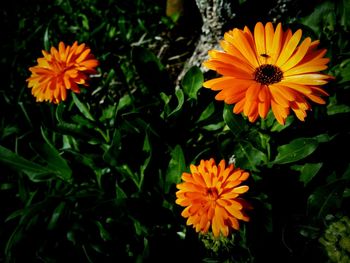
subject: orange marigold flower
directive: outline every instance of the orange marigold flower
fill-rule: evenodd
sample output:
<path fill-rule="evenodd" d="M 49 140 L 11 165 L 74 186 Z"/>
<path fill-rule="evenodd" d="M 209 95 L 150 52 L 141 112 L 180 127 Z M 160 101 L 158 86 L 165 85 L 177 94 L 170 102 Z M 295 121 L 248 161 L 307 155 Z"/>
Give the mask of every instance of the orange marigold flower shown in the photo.
<path fill-rule="evenodd" d="M 76 93 L 80 92 L 78 84 L 88 86 L 87 82 L 89 74 L 96 73 L 95 67 L 97 67 L 99 63 L 91 53 L 91 51 L 84 43 L 79 45 L 76 40 L 72 46 L 66 45 L 62 42 L 59 43 L 58 50 L 52 46 L 49 53 L 44 50 L 42 51 L 43 57 L 37 59 L 38 64 L 36 66 L 28 68 L 33 74 L 27 79 L 29 88 L 32 88 L 32 93 L 38 102 L 47 101 L 57 103 L 66 99 L 67 94 L 67 90 L 71 90 Z"/>
<path fill-rule="evenodd" d="M 249 177 L 249 173 L 234 167 L 233 163 L 226 167 L 225 161 L 221 160 L 217 166 L 213 158 L 209 160 L 201 160 L 199 166 L 191 165 L 190 168 L 191 173 L 184 172 L 182 175 L 183 182 L 177 185 L 178 190 L 176 193 L 177 198 L 176 203 L 184 207 L 186 207 L 181 214 L 183 217 L 187 218 L 187 225 L 193 225 L 197 232 L 207 233 L 211 225 L 212 232 L 215 237 L 219 236 L 221 231 L 223 236 L 228 236 L 230 230 L 233 229 L 239 230 L 239 224 L 238 220 L 249 221 L 249 217 L 244 213 L 244 209 L 250 208 L 249 204 L 238 196 L 248 191 L 249 187 L 245 185 L 239 185 Z"/>
<path fill-rule="evenodd" d="M 224 34 L 224 38 L 220 43 L 224 51 L 213 50 L 209 51 L 209 58 L 203 65 L 215 71 L 224 76 L 204 82 L 203 86 L 219 92 L 215 98 L 229 104 L 235 104 L 233 112 L 237 114 L 242 112 L 253 123 L 258 117 L 265 118 L 271 107 L 275 117 L 280 124 L 285 124 L 285 120 L 290 113 L 291 108 L 299 120 L 304 121 L 307 111 L 311 109 L 308 99 L 321 105 L 326 103 L 320 96 L 329 96 L 320 86 L 333 77 L 328 75 L 316 73 L 327 68 L 328 58 L 324 58 L 327 49 L 317 49 L 319 41 L 312 41 L 310 37 L 306 37 L 299 46 L 302 36 L 302 29 L 297 30 L 294 35 L 290 29 L 283 31 L 280 23 L 274 28 L 270 21 L 264 26 L 260 21 L 255 26 L 253 34 L 247 26 L 242 30 L 236 28 Z"/>

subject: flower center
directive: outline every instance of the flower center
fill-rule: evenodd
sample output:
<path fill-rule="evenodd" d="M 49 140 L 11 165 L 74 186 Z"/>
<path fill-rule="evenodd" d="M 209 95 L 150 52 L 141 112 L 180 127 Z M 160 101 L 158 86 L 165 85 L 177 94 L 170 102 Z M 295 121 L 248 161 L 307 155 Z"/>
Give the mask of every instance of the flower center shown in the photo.
<path fill-rule="evenodd" d="M 207 191 L 207 195 L 210 200 L 217 200 L 218 198 L 218 190 L 214 187 L 210 187 L 212 188 L 208 188 Z"/>
<path fill-rule="evenodd" d="M 271 84 L 280 82 L 283 78 L 283 73 L 279 67 L 269 64 L 263 64 L 255 70 L 254 75 L 254 79 L 258 82 L 265 85 L 269 85 Z"/>

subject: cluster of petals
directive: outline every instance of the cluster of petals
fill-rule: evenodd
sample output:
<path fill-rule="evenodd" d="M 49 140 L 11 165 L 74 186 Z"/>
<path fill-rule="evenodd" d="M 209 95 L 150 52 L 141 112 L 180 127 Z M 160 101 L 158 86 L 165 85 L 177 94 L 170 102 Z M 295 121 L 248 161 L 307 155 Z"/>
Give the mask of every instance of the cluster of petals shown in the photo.
<path fill-rule="evenodd" d="M 43 57 L 37 59 L 37 65 L 29 68 L 32 74 L 27 80 L 28 86 L 38 102 L 47 101 L 55 103 L 58 103 L 65 100 L 67 96 L 67 90 L 71 90 L 76 93 L 80 93 L 80 89 L 78 85 L 88 86 L 88 79 L 90 74 L 96 73 L 95 69 L 99 64 L 89 48 L 84 43 L 79 45 L 76 41 L 72 46 L 66 45 L 62 42 L 60 42 L 58 48 L 51 47 L 50 52 L 44 50 L 42 51 Z"/>
<path fill-rule="evenodd" d="M 222 159 L 217 166 L 213 158 L 209 160 L 201 160 L 198 166 L 191 164 L 190 169 L 191 173 L 182 173 L 182 182 L 176 186 L 179 190 L 176 193 L 176 203 L 181 206 L 185 207 L 181 214 L 185 218 L 187 218 L 187 225 L 191 225 L 195 228 L 196 232 L 207 233 L 210 229 L 215 237 L 219 237 L 221 232 L 222 236 L 227 236 L 232 229 L 239 230 L 239 220 L 249 221 L 249 217 L 246 215 L 244 210 L 251 208 L 249 204 L 239 196 L 248 191 L 249 187 L 240 184 L 249 177 L 249 173 L 241 169 L 234 167 L 234 164 L 229 164 L 226 168 L 226 163 Z"/>
<path fill-rule="evenodd" d="M 275 28 L 270 21 L 264 25 L 258 21 L 252 33 L 247 26 L 242 30 L 236 28 L 224 34 L 224 39 L 219 43 L 224 51 L 214 50 L 209 51 L 209 59 L 204 62 L 204 66 L 217 72 L 223 76 L 206 81 L 203 86 L 219 92 L 215 98 L 229 104 L 235 104 L 233 112 L 237 114 L 242 113 L 247 116 L 250 122 L 255 122 L 259 116 L 265 118 L 270 109 L 279 123 L 284 124 L 292 109 L 298 119 L 305 121 L 306 111 L 311 109 L 310 101 L 320 104 L 326 104 L 322 96 L 329 96 L 320 86 L 325 84 L 333 77 L 318 72 L 326 69 L 329 59 L 324 57 L 327 49 L 318 49 L 319 41 L 312 41 L 310 37 L 302 38 L 302 29 L 297 30 L 294 34 L 290 29 L 283 31 L 281 22 Z"/>

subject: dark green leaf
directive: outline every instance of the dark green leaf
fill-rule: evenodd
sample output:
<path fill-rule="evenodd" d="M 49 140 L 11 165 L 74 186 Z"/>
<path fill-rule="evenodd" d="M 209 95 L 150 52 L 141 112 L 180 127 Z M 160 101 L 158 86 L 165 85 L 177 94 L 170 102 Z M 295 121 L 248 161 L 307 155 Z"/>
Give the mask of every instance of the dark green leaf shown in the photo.
<path fill-rule="evenodd" d="M 339 8 L 341 13 L 340 18 L 340 23 L 343 28 L 348 32 L 350 28 L 350 23 L 349 19 L 350 15 L 350 2 L 347 0 L 341 0 L 343 1 L 339 1 Z"/>
<path fill-rule="evenodd" d="M 172 151 L 171 154 L 171 160 L 170 160 L 166 174 L 166 177 L 164 189 L 165 192 L 168 193 L 172 185 L 180 182 L 181 176 L 182 174 L 185 170 L 185 159 L 181 146 L 177 145 L 176 146 Z"/>
<path fill-rule="evenodd" d="M 329 212 L 337 208 L 339 208 L 342 202 L 343 194 L 346 185 L 343 180 L 334 180 L 326 185 L 318 187 L 308 198 L 308 207 L 309 213 L 314 214 L 321 218 L 325 217 Z"/>
<path fill-rule="evenodd" d="M 290 126 L 293 122 L 294 120 L 294 116 L 290 115 L 289 115 L 286 120 L 285 125 L 283 125 L 279 124 L 276 120 L 274 123 L 272 127 L 271 126 L 271 131 L 274 132 L 279 132 L 285 129 Z"/>
<path fill-rule="evenodd" d="M 321 168 L 323 164 L 324 163 L 307 163 L 304 165 L 297 165 L 292 167 L 292 169 L 299 171 L 300 171 L 300 175 L 299 180 L 304 183 L 304 186 L 306 186 L 318 172 Z"/>
<path fill-rule="evenodd" d="M 201 128 L 209 131 L 215 131 L 222 130 L 225 126 L 225 122 L 218 122 L 220 123 L 206 125 Z"/>
<path fill-rule="evenodd" d="M 105 161 L 113 166 L 117 165 L 117 163 L 118 157 L 121 151 L 121 135 L 120 130 L 116 129 L 115 128 L 113 135 L 112 141 L 110 145 L 108 146 L 103 155 L 103 158 Z"/>
<path fill-rule="evenodd" d="M 117 108 L 118 111 L 124 109 L 126 107 L 131 105 L 132 101 L 130 95 L 127 94 L 125 95 L 119 99 L 118 105 Z"/>
<path fill-rule="evenodd" d="M 258 166 L 262 164 L 267 162 L 267 155 L 262 152 L 254 147 L 251 143 L 247 141 L 242 141 L 244 142 L 239 142 L 233 151 L 236 159 L 236 164 L 241 168 L 246 169 L 252 171 L 259 171 Z"/>
<path fill-rule="evenodd" d="M 51 46 L 49 39 L 49 26 L 47 26 L 45 30 L 43 41 L 44 43 L 44 49 L 47 51 L 49 51 Z"/>
<path fill-rule="evenodd" d="M 340 75 L 340 79 L 339 83 L 343 83 L 350 82 L 350 59 L 347 59 L 340 64 L 339 69 L 338 71 Z"/>
<path fill-rule="evenodd" d="M 177 98 L 178 102 L 177 102 L 178 104 L 176 108 L 168 115 L 168 117 L 178 112 L 182 107 L 184 103 L 184 94 L 182 90 L 181 89 L 177 89 L 175 92 L 175 94 Z"/>
<path fill-rule="evenodd" d="M 54 171 L 60 178 L 66 181 L 70 181 L 71 180 L 72 172 L 67 162 L 64 158 L 62 158 L 60 154 L 57 150 L 51 143 L 47 137 L 46 132 L 41 127 L 41 132 L 46 144 L 43 144 L 41 148 L 43 151 L 44 155 L 42 156 L 48 163 L 48 167 Z"/>
<path fill-rule="evenodd" d="M 93 117 L 89 111 L 87 106 L 79 100 L 77 96 L 72 91 L 71 95 L 72 93 L 73 100 L 75 104 L 79 110 L 85 117 L 86 118 L 92 121 L 95 121 L 94 117 Z"/>
<path fill-rule="evenodd" d="M 86 15 L 85 15 L 81 13 L 78 15 L 81 17 L 82 21 L 82 25 L 85 30 L 89 30 L 89 21 Z"/>
<path fill-rule="evenodd" d="M 116 188 L 116 198 L 118 203 L 119 203 L 126 199 L 127 197 L 126 193 L 124 191 L 121 187 L 117 185 Z"/>
<path fill-rule="evenodd" d="M 51 230 L 55 228 L 60 217 L 61 217 L 66 204 L 65 202 L 60 202 L 58 206 L 55 209 L 48 224 L 48 229 Z"/>
<path fill-rule="evenodd" d="M 118 107 L 114 104 L 115 105 L 110 105 L 104 109 L 103 108 L 102 116 L 98 119 L 102 122 L 106 120 L 109 120 L 114 118 L 116 114 L 117 108 Z"/>
<path fill-rule="evenodd" d="M 215 107 L 213 102 L 211 102 L 207 107 L 201 114 L 198 120 L 196 121 L 199 122 L 206 120 L 212 116 L 215 111 Z"/>
<path fill-rule="evenodd" d="M 319 142 L 315 139 L 311 138 L 299 138 L 292 141 L 288 144 L 280 146 L 277 149 L 278 153 L 275 160 L 271 163 L 276 164 L 283 164 L 295 162 L 305 158 L 314 152 L 318 146 Z"/>
<path fill-rule="evenodd" d="M 228 126 L 234 135 L 238 137 L 240 134 L 246 130 L 247 126 L 246 122 L 244 120 L 241 115 L 234 114 L 232 111 L 232 107 L 233 106 L 225 105 L 223 113 L 223 118 L 225 122 Z"/>
<path fill-rule="evenodd" d="M 193 99 L 197 99 L 197 95 L 198 91 L 202 86 L 204 79 L 203 74 L 199 68 L 195 66 L 192 66 L 187 72 L 181 82 L 183 88 L 185 93 L 188 97 Z"/>
<path fill-rule="evenodd" d="M 20 156 L 4 147 L 0 146 L 0 162 L 10 166 L 12 168 L 18 171 L 24 172 L 32 181 L 36 182 L 49 179 L 53 176 L 54 172 L 50 169 L 37 164 L 26 159 Z"/>
<path fill-rule="evenodd" d="M 301 19 L 301 22 L 305 25 L 309 27 L 315 32 L 322 32 L 327 30 L 332 31 L 334 31 L 335 17 L 335 10 L 334 3 L 327 1 L 319 5 L 315 6 L 314 10 L 310 15 L 306 17 Z"/>
<path fill-rule="evenodd" d="M 350 112 L 350 106 L 343 104 L 339 104 L 341 105 L 329 105 L 327 108 L 327 114 L 329 115 L 333 115 L 341 113 L 346 113 Z"/>
<path fill-rule="evenodd" d="M 100 221 L 95 221 L 96 224 L 99 230 L 100 236 L 102 239 L 102 240 L 106 241 L 111 240 L 111 236 L 109 232 L 108 232 Z"/>

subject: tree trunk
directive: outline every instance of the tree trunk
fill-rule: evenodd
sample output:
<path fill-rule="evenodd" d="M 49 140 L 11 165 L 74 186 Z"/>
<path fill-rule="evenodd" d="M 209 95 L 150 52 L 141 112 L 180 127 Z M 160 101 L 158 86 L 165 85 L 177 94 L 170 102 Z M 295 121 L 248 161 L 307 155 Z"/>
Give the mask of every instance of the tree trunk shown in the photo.
<path fill-rule="evenodd" d="M 191 57 L 185 64 L 184 68 L 180 73 L 177 80 L 177 87 L 181 80 L 189 68 L 193 66 L 197 66 L 201 68 L 202 72 L 204 72 L 208 70 L 201 65 L 208 57 L 208 51 L 212 49 L 219 49 L 219 42 L 223 37 L 223 28 L 224 24 L 235 16 L 231 3 L 227 0 L 196 0 L 196 4 L 199 10 L 202 19 L 202 23 L 201 34 L 196 45 L 196 47 Z"/>

